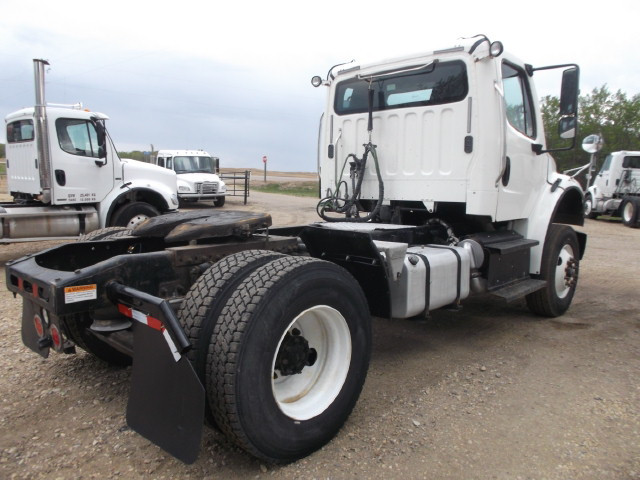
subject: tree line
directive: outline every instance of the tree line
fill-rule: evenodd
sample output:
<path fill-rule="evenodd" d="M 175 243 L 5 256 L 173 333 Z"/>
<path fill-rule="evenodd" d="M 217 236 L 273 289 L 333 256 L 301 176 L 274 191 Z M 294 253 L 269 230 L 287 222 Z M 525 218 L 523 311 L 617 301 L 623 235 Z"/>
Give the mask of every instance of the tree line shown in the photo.
<path fill-rule="evenodd" d="M 615 151 L 628 150 L 640 150 L 640 94 L 629 96 L 620 90 L 612 93 L 606 85 L 594 88 L 591 92 L 579 97 L 577 148 L 571 150 L 552 153 L 560 171 L 583 165 L 589 162 L 591 156 L 580 148 L 582 140 L 587 136 L 593 134 L 599 134 L 604 140 L 603 149 L 598 154 L 598 165 L 600 165 L 607 154 Z M 554 96 L 545 96 L 541 102 L 541 107 L 546 137 L 547 146 L 555 146 L 567 142 L 560 140 L 558 132 L 559 110 L 559 98 Z"/>

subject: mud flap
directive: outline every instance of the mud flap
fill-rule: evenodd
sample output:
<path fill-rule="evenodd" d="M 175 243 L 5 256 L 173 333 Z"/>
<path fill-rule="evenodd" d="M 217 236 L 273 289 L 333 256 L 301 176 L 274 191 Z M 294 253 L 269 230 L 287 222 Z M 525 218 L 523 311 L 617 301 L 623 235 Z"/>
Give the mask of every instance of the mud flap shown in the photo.
<path fill-rule="evenodd" d="M 134 352 L 130 392 L 126 417 L 128 426 L 178 459 L 188 464 L 192 463 L 197 459 L 204 420 L 205 390 L 187 358 L 172 350 L 162 332 L 134 321 Z"/>
<path fill-rule="evenodd" d="M 45 358 L 48 358 L 50 350 L 50 343 L 44 338 L 39 335 L 34 324 L 34 318 L 36 315 L 40 316 L 40 310 L 33 302 L 23 299 L 23 307 L 21 333 L 23 344 L 33 351 Z M 44 326 L 44 319 L 42 319 L 43 324 Z"/>

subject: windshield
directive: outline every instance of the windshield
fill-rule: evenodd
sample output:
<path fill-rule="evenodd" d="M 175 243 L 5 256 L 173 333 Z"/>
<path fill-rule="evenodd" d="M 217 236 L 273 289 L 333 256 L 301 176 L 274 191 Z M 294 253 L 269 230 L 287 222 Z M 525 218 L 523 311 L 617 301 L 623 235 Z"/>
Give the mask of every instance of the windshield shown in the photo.
<path fill-rule="evenodd" d="M 373 110 L 377 111 L 392 108 L 401 108 L 452 103 L 464 99 L 468 91 L 468 84 L 465 64 L 461 61 L 450 61 L 433 63 L 420 70 L 405 72 L 373 79 L 371 86 L 374 91 L 373 104 Z M 337 84 L 334 107 L 337 115 L 368 112 L 368 100 L 369 80 L 365 78 L 353 78 Z"/>
<path fill-rule="evenodd" d="M 216 173 L 214 162 L 212 157 L 206 156 L 174 156 L 174 169 L 178 174 L 183 173 Z"/>

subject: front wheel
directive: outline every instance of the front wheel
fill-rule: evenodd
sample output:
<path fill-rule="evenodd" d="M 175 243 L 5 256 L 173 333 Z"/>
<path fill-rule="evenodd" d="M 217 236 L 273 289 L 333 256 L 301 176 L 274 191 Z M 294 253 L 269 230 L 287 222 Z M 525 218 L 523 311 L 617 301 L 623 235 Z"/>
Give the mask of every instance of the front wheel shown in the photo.
<path fill-rule="evenodd" d="M 585 197 L 584 206 L 584 216 L 585 218 L 594 219 L 598 216 L 598 213 L 594 211 L 594 203 L 593 198 L 590 194 Z"/>
<path fill-rule="evenodd" d="M 622 214 L 621 215 L 623 224 L 628 227 L 634 228 L 638 228 L 640 226 L 639 211 L 639 203 L 636 199 L 632 198 L 626 198 L 623 202 L 621 210 Z"/>
<path fill-rule="evenodd" d="M 207 391 L 217 425 L 234 442 L 255 456 L 271 462 L 288 462 L 304 457 L 324 445 L 336 434 L 351 412 L 360 394 L 368 368 L 371 346 L 371 330 L 367 302 L 359 285 L 347 271 L 337 265 L 316 259 L 297 257 L 285 257 L 270 262 L 251 273 L 238 287 L 225 306 L 215 329 L 209 349 L 207 371 Z"/>
<path fill-rule="evenodd" d="M 526 296 L 526 301 L 530 310 L 539 315 L 550 317 L 556 317 L 562 315 L 569 308 L 576 289 L 579 271 L 579 247 L 576 232 L 571 228 L 563 225 L 551 224 L 547 233 L 542 256 L 540 279 L 548 282 L 544 288 Z"/>
<path fill-rule="evenodd" d="M 132 229 L 145 220 L 159 215 L 159 211 L 151 205 L 145 202 L 130 202 L 119 207 L 112 216 L 111 222 L 111 226 L 121 226 Z"/>
<path fill-rule="evenodd" d="M 217 197 L 215 198 L 213 203 L 214 205 L 214 207 L 220 207 L 224 206 L 226 197 L 222 196 L 221 197 Z"/>

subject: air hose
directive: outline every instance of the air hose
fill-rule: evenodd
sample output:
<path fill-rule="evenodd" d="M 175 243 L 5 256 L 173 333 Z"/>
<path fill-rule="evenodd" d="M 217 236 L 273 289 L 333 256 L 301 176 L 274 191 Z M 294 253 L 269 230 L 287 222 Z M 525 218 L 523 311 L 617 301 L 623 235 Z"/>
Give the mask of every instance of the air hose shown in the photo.
<path fill-rule="evenodd" d="M 348 159 L 352 158 L 350 174 L 352 185 L 352 194 L 349 196 L 345 181 L 337 180 L 336 188 L 334 192 L 329 192 L 328 196 L 320 200 L 317 206 L 317 213 L 324 220 L 330 222 L 367 222 L 374 218 L 378 213 L 381 207 L 384 196 L 384 185 L 381 175 L 377 153 L 375 145 L 370 142 L 364 145 L 365 150 L 362 158 L 360 159 L 353 154 L 349 154 L 345 160 L 345 166 Z M 363 217 L 359 217 L 359 203 L 362 184 L 366 170 L 367 158 L 370 152 L 374 162 L 379 188 L 378 200 L 373 210 Z M 332 213 L 345 214 L 344 218 L 329 217 L 325 214 L 330 212 Z M 340 198 L 341 188 L 345 184 L 344 198 Z"/>
<path fill-rule="evenodd" d="M 369 81 L 369 107 L 368 124 L 369 142 L 364 145 L 364 153 L 361 159 L 354 154 L 349 154 L 345 159 L 340 175 L 336 180 L 335 191 L 329 190 L 327 197 L 321 199 L 317 206 L 317 213 L 324 220 L 328 222 L 367 222 L 374 218 L 380 210 L 384 197 L 384 185 L 381 174 L 376 148 L 371 139 L 373 127 L 373 100 L 374 92 Z M 361 209 L 359 201 L 369 152 L 373 158 L 379 187 L 378 200 L 373 210 L 363 217 L 358 216 Z M 342 178 L 348 159 L 353 159 L 350 163 L 350 175 L 352 186 L 352 194 L 349 196 L 347 183 Z M 332 213 L 345 214 L 344 218 L 326 216 L 328 212 Z M 341 189 L 344 184 L 344 198 L 341 198 Z"/>

